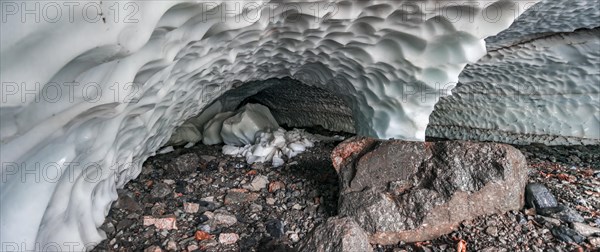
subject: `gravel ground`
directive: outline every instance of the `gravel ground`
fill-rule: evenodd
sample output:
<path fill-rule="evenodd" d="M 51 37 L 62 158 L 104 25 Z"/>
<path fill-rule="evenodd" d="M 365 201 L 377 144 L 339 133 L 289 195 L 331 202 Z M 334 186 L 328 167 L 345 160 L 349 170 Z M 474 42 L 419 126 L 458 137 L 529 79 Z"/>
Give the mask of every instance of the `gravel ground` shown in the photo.
<path fill-rule="evenodd" d="M 243 158 L 234 158 L 221 154 L 221 146 L 195 146 L 189 149 L 178 149 L 174 152 L 150 158 L 144 165 L 143 173 L 119 192 L 119 203 L 126 197 L 125 204 L 114 204 L 102 228 L 107 232 L 108 238 L 96 247 L 95 251 L 137 251 L 147 249 L 154 251 L 152 245 L 158 246 L 164 250 L 175 247 L 177 251 L 198 249 L 202 251 L 258 251 L 282 249 L 284 251 L 290 249 L 315 226 L 325 221 L 329 217 L 337 214 L 338 178 L 331 164 L 329 156 L 336 143 L 320 143 L 286 163 L 283 167 L 277 168 L 261 164 L 247 165 Z M 195 152 L 201 157 L 200 168 L 187 174 L 181 174 L 167 167 L 176 157 Z M 168 216 L 173 214 L 176 218 L 177 230 L 161 230 L 154 226 L 144 226 L 142 222 L 143 216 Z M 235 234 L 240 237 L 233 244 L 226 245 L 221 241 L 221 234 Z M 183 206 L 192 203 L 200 205 L 196 213 L 186 213 Z M 207 232 L 212 237 L 194 237 L 198 230 Z"/>
<path fill-rule="evenodd" d="M 315 147 L 287 162 L 283 167 L 277 168 L 262 164 L 248 165 L 242 159 L 221 155 L 221 146 L 209 146 L 199 145 L 188 149 L 178 148 L 174 152 L 153 157 L 146 161 L 141 175 L 119 191 L 119 200 L 111 209 L 102 229 L 106 231 L 108 238 L 96 247 L 93 251 L 195 251 L 290 251 L 314 227 L 337 213 L 338 178 L 332 167 L 329 155 L 337 143 L 318 143 Z M 457 231 L 432 241 L 383 247 L 374 245 L 374 251 L 456 251 L 462 244 L 470 251 L 596 251 L 600 238 L 588 237 L 578 243 L 564 242 L 553 234 L 557 229 L 569 226 L 566 222 L 538 215 L 533 210 L 524 209 L 503 214 L 487 216 L 464 222 Z M 574 147 L 531 145 L 517 147 L 526 155 L 530 169 L 530 181 L 544 184 L 553 192 L 559 202 L 583 217 L 583 223 L 593 227 L 600 225 L 600 146 L 578 146 Z M 190 164 L 196 168 L 184 171 L 175 169 L 173 163 L 184 167 Z M 162 218 L 163 222 L 152 225 L 143 225 L 146 217 L 147 224 Z M 175 221 L 178 229 L 172 229 L 171 221 Z"/>

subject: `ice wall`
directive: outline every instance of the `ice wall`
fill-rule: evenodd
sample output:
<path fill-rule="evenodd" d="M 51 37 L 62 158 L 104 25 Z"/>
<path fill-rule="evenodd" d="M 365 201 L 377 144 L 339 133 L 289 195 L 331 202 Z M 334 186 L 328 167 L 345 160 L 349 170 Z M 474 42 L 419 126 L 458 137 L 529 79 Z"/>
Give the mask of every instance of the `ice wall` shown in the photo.
<path fill-rule="evenodd" d="M 476 63 L 467 66 L 459 78 L 460 83 L 451 96 L 442 98 L 431 116 L 426 135 L 437 137 L 505 142 L 519 144 L 539 143 L 552 144 L 600 144 L 600 27 L 600 11 L 597 0 L 573 1 L 556 1 L 544 0 L 526 12 L 508 29 L 493 37 L 487 39 L 489 53 Z"/>
<path fill-rule="evenodd" d="M 248 81 L 288 76 L 339 94 L 351 105 L 357 133 L 385 138 L 392 137 L 423 141 L 429 115 L 439 97 L 447 94 L 465 65 L 476 61 L 486 53 L 484 39 L 508 27 L 527 5 L 520 1 L 353 1 L 314 1 L 275 3 L 264 1 L 214 1 L 210 2 L 150 1 L 86 1 L 76 2 L 26 1 L 2 2 L 0 78 L 2 82 L 0 132 L 2 169 L 1 200 L 1 249 L 78 250 L 91 247 L 106 236 L 97 227 L 101 225 L 118 188 L 139 174 L 142 162 L 167 141 L 173 129 L 198 112 L 220 94 Z"/>

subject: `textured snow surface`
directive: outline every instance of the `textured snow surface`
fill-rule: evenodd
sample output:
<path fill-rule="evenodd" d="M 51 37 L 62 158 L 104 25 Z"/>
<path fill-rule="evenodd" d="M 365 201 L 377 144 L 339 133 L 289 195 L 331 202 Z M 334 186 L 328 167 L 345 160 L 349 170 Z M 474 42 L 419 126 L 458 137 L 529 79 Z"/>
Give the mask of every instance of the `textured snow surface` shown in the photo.
<path fill-rule="evenodd" d="M 219 4 L 199 2 L 159 1 L 132 2 L 135 13 L 115 15 L 114 6 L 124 2 L 102 1 L 97 5 L 101 13 L 94 23 L 82 15 L 61 18 L 58 22 L 21 22 L 21 15 L 9 15 L 2 23 L 0 75 L 2 86 L 0 132 L 2 169 L 1 200 L 1 239 L 4 245 L 14 242 L 22 249 L 43 249 L 50 245 L 57 250 L 83 250 L 106 237 L 99 229 L 119 188 L 139 174 L 142 162 L 168 141 L 174 130 L 224 92 L 248 81 L 290 76 L 311 85 L 316 85 L 342 96 L 351 106 L 357 133 L 385 138 L 391 137 L 423 141 L 429 116 L 438 98 L 449 93 L 448 83 L 457 83 L 459 74 L 467 63 L 476 61 L 486 53 L 484 39 L 508 27 L 523 9 L 510 0 L 457 2 L 435 1 L 372 1 L 300 2 L 291 7 L 287 4 L 269 4 L 265 1 L 225 1 Z M 512 14 L 489 17 L 487 8 Z M 36 2 L 19 0 L 16 5 Z M 83 7 L 87 2 L 76 3 Z"/>
<path fill-rule="evenodd" d="M 570 32 L 582 28 L 593 28 L 600 27 L 600 9 L 598 0 L 580 0 L 576 1 L 568 0 L 543 0 L 536 4 L 532 2 L 526 2 L 522 3 L 532 7 L 525 12 L 507 29 L 495 36 L 486 39 L 488 50 L 493 50 L 526 41 L 560 32 Z"/>
<path fill-rule="evenodd" d="M 533 142 L 551 144 L 600 144 L 600 28 L 589 30 L 579 30 L 569 33 L 559 33 L 493 51 L 481 59 L 478 63 L 468 66 L 460 76 L 460 85 L 453 90 L 453 95 L 441 99 L 431 117 L 427 132 L 428 136 L 462 139 L 497 141 L 520 144 L 528 144 Z"/>

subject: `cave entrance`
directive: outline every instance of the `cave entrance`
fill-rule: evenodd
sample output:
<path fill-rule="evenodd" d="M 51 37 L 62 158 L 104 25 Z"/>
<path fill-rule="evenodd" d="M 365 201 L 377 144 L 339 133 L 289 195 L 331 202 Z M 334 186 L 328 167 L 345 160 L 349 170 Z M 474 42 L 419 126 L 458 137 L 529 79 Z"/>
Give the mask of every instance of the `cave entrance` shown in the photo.
<path fill-rule="evenodd" d="M 223 154 L 224 143 L 207 145 L 200 142 L 192 146 L 176 146 L 168 152 L 151 157 L 145 162 L 140 176 L 126 185 L 124 189 L 119 191 L 119 198 L 112 207 L 102 227 L 109 237 L 96 247 L 95 251 L 145 250 L 159 248 L 164 250 L 189 251 L 289 251 L 315 227 L 337 213 L 339 189 L 338 175 L 332 166 L 331 151 L 343 139 L 333 138 L 327 141 L 316 141 L 313 146 L 291 158 L 286 158 L 285 164 L 275 168 L 271 162 L 249 164 L 245 158 Z M 308 132 L 328 137 L 336 135 L 346 137 L 352 136 L 354 122 L 351 111 L 342 98 L 321 88 L 309 86 L 288 78 L 248 83 L 225 93 L 216 99 L 221 111 L 235 111 L 249 104 L 259 104 L 268 107 L 280 126 L 290 131 L 294 128 L 301 128 Z M 210 105 L 203 113 L 211 113 Z"/>
<path fill-rule="evenodd" d="M 351 108 L 347 103 L 342 96 L 322 88 L 305 84 L 297 80 L 288 77 L 280 79 L 275 78 L 264 81 L 256 81 L 247 83 L 224 93 L 217 101 L 223 103 L 223 110 L 233 110 L 238 109 L 249 103 L 261 104 L 268 107 L 280 126 L 288 129 L 295 128 L 303 128 L 310 131 L 319 130 L 354 134 L 356 130 Z"/>

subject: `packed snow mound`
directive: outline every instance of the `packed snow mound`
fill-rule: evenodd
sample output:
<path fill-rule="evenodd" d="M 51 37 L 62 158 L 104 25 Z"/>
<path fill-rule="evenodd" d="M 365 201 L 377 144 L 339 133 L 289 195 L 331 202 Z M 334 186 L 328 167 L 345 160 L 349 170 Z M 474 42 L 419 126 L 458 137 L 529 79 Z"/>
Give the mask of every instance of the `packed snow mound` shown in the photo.
<path fill-rule="evenodd" d="M 227 112 L 222 112 L 217 114 L 209 121 L 204 125 L 203 138 L 202 142 L 206 145 L 213 145 L 223 143 L 223 140 L 221 136 L 222 126 L 223 128 L 223 122 L 236 113 L 229 111 Z"/>
<path fill-rule="evenodd" d="M 237 113 L 224 121 L 220 134 L 223 140 L 226 145 L 242 146 L 255 143 L 256 134 L 261 131 L 272 131 L 278 129 L 279 125 L 267 107 L 259 104 L 252 104 L 248 103 L 237 111 Z"/>
<path fill-rule="evenodd" d="M 176 145 L 174 146 L 184 145 L 190 143 L 194 144 L 198 142 L 202 141 L 202 134 L 195 125 L 189 122 L 187 122 L 177 128 L 171 137 L 167 145 Z"/>
<path fill-rule="evenodd" d="M 296 129 L 289 131 L 280 128 L 274 131 L 259 132 L 254 140 L 255 144 L 249 144 L 242 147 L 231 145 L 224 145 L 222 149 L 224 154 L 239 157 L 245 157 L 248 164 L 251 164 L 257 162 L 263 163 L 272 162 L 273 167 L 279 167 L 285 163 L 283 157 L 291 158 L 303 152 L 308 148 L 313 147 L 315 142 L 319 140 L 315 136 L 302 130 Z"/>
<path fill-rule="evenodd" d="M 199 1 L 193 2 L 171 1 L 90 1 L 70 2 L 61 13 L 86 13 L 82 15 L 67 15 L 37 22 L 24 12 L 5 16 L 0 28 L 0 75 L 2 90 L 0 109 L 0 134 L 2 169 L 0 239 L 3 245 L 16 244 L 25 251 L 52 245 L 58 250 L 81 250 L 92 247 L 107 236 L 99 229 L 111 204 L 117 198 L 117 190 L 140 173 L 143 162 L 167 142 L 177 126 L 200 111 L 223 93 L 249 81 L 290 76 L 305 83 L 318 86 L 341 95 L 350 103 L 357 133 L 376 137 L 424 140 L 429 115 L 439 97 L 450 94 L 448 83 L 457 83 L 459 74 L 467 63 L 475 62 L 486 53 L 484 39 L 507 28 L 526 7 L 516 0 L 450 2 L 440 0 L 418 1 L 322 1 Z M 23 11 L 38 8 L 63 6 L 52 2 L 18 1 L 2 2 L 3 8 Z M 49 169 L 56 171 L 57 177 L 41 179 Z M 23 176 L 34 170 L 39 176 Z M 497 16 L 492 13 L 512 13 Z"/>

